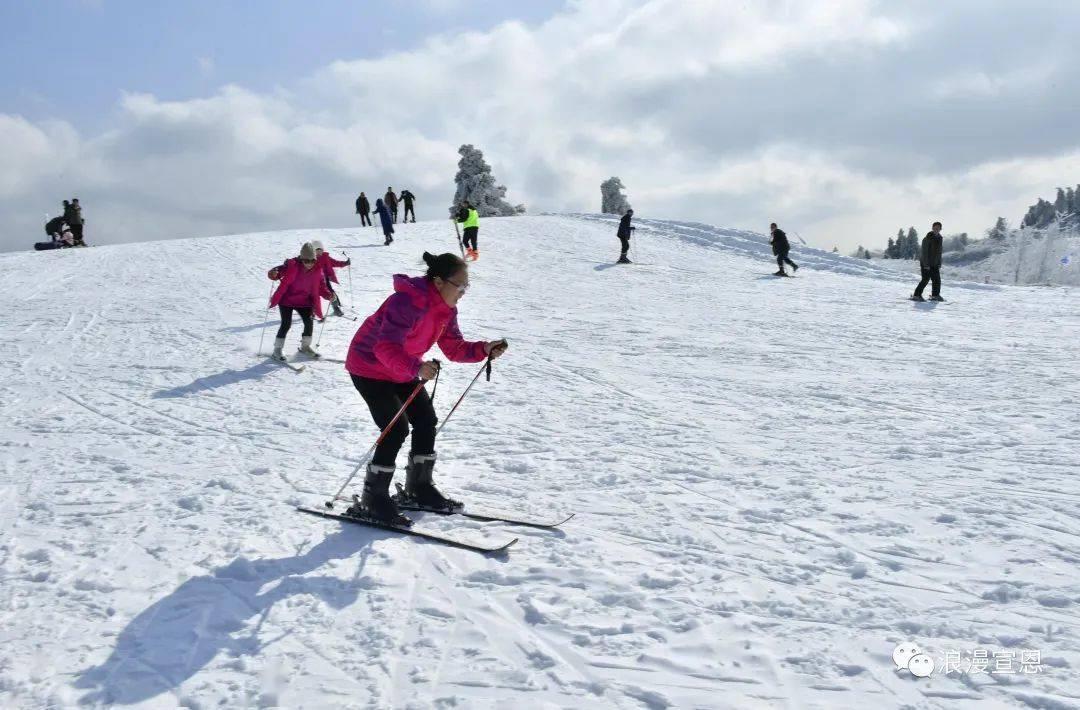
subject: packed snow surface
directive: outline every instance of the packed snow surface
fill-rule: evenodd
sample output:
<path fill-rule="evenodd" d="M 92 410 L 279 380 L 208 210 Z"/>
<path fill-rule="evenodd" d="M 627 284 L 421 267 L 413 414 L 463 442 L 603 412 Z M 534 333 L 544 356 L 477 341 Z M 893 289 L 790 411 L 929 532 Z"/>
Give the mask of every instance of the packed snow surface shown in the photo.
<path fill-rule="evenodd" d="M 314 362 L 299 374 L 256 355 L 265 323 L 267 353 L 277 318 L 263 309 L 270 286 L 264 272 L 312 238 L 354 258 L 338 289 L 361 319 L 388 295 L 393 272 L 419 273 L 421 252 L 458 249 L 447 221 L 401 225 L 389 249 L 372 229 L 312 230 L 1 255 L 0 506 L 0 707 L 87 706 L 191 707 L 1068 708 L 1080 706 L 1080 481 L 1080 379 L 1077 374 L 1080 317 L 1075 290 L 944 283 L 945 305 L 909 303 L 915 277 L 793 244 L 798 277 L 779 279 L 763 236 L 690 223 L 638 220 L 630 266 L 616 266 L 615 220 L 593 215 L 486 219 L 459 320 L 467 338 L 508 337 L 511 349 L 478 384 L 440 436 L 437 480 L 473 507 L 548 519 L 578 513 L 557 532 L 420 514 L 417 526 L 491 544 L 521 538 L 507 556 L 491 557 L 297 513 L 294 506 L 322 504 L 372 442 L 377 430 L 339 362 Z M 940 665 L 948 653 L 999 658 L 1038 650 L 1037 672 L 937 672 L 925 679 L 896 668 L 891 654 L 900 643 L 915 643 Z M 358 322 L 333 317 L 316 330 L 324 356 L 342 359 Z M 444 415 L 478 368 L 447 363 L 434 405 Z M 297 320 L 286 348 L 294 353 L 301 331 Z"/>

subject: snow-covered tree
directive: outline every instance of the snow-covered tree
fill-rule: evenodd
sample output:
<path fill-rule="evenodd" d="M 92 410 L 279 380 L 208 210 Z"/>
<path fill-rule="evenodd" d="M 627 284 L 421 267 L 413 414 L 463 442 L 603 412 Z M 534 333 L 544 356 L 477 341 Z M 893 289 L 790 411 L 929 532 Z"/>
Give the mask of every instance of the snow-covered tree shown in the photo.
<path fill-rule="evenodd" d="M 914 226 L 909 228 L 904 251 L 902 258 L 909 259 L 914 259 L 919 256 L 920 246 L 918 234 Z"/>
<path fill-rule="evenodd" d="M 891 259 L 896 258 L 896 242 L 891 238 L 889 238 L 888 243 L 883 255 L 885 259 L 886 258 Z M 902 234 L 900 236 L 902 239 Z"/>
<path fill-rule="evenodd" d="M 601 208 L 601 212 L 605 214 L 610 214 L 623 215 L 630 209 L 630 205 L 625 196 L 622 192 L 625 188 L 620 178 L 614 176 L 601 183 L 602 203 Z"/>
<path fill-rule="evenodd" d="M 467 200 L 478 212 L 481 217 L 502 216 L 524 214 L 526 210 L 524 205 L 514 206 L 505 201 L 506 187 L 497 185 L 491 171 L 491 167 L 487 164 L 481 151 L 470 144 L 464 144 L 459 149 L 460 159 L 458 165 L 458 171 L 455 177 L 456 189 L 453 203 L 450 207 L 450 213 L 453 217 L 462 203 Z"/>
<path fill-rule="evenodd" d="M 987 237 L 996 240 L 1004 240 L 1007 236 L 1009 232 L 1008 224 L 1006 219 L 1002 217 L 998 217 L 996 221 L 995 226 L 987 231 Z"/>

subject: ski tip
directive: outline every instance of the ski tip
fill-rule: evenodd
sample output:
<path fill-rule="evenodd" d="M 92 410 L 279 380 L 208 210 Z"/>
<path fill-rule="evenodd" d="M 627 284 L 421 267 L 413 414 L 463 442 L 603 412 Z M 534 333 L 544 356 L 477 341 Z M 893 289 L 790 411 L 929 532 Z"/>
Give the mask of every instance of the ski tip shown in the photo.
<path fill-rule="evenodd" d="M 562 525 L 569 521 L 575 517 L 576 513 L 570 513 L 567 517 L 558 522 L 552 524 L 552 527 L 557 527 Z"/>
<path fill-rule="evenodd" d="M 519 538 L 513 538 L 502 546 L 495 548 L 491 548 L 487 554 L 500 554 L 505 553 L 513 546 L 519 541 Z"/>

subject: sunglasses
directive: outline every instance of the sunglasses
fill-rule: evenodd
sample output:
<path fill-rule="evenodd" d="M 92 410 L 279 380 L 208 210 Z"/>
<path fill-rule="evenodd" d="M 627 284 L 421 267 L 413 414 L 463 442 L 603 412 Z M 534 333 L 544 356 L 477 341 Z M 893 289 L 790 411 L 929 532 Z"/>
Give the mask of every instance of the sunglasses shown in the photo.
<path fill-rule="evenodd" d="M 451 284 L 458 288 L 459 292 L 462 294 L 466 293 L 470 286 L 469 283 L 460 284 L 449 279 L 446 279 L 446 282 Z"/>

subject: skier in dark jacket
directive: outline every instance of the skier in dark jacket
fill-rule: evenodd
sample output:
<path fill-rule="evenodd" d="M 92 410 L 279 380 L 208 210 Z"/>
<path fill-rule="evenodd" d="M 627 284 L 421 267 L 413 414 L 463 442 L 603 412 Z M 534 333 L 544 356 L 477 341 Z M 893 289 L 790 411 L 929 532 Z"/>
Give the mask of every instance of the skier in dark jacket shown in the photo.
<path fill-rule="evenodd" d="M 391 187 L 388 187 L 383 199 L 387 208 L 392 215 L 393 223 L 397 224 L 398 210 L 398 198 L 393 191 Z"/>
<path fill-rule="evenodd" d="M 393 241 L 392 233 L 394 233 L 393 222 L 390 211 L 385 204 L 382 199 L 377 199 L 376 204 L 375 211 L 378 215 L 380 219 L 382 228 L 384 232 L 385 240 L 384 245 L 389 246 Z"/>
<path fill-rule="evenodd" d="M 634 214 L 632 209 L 628 209 L 621 219 L 618 228 L 617 235 L 621 243 L 621 254 L 617 263 L 627 264 L 631 263 L 627 256 L 629 249 L 629 241 L 632 233 L 636 228 L 631 226 L 631 220 Z"/>
<path fill-rule="evenodd" d="M 58 216 L 49 220 L 45 225 L 46 234 L 55 242 L 60 240 L 63 232 L 64 232 L 64 219 L 62 216 Z"/>
<path fill-rule="evenodd" d="M 362 226 L 371 226 L 372 222 L 370 216 L 371 210 L 369 201 L 364 192 L 361 192 L 356 201 L 356 213 L 361 215 Z"/>
<path fill-rule="evenodd" d="M 911 299 L 920 302 L 925 301 L 922 294 L 927 284 L 932 281 L 932 292 L 930 300 L 939 302 L 944 301 L 940 294 L 941 279 L 940 274 L 940 269 L 942 261 L 943 241 L 941 233 L 942 225 L 939 221 L 932 224 L 932 230 L 923 238 L 920 251 L 920 261 L 921 279 Z"/>
<path fill-rule="evenodd" d="M 408 189 L 404 189 L 400 195 L 400 199 L 404 203 L 403 222 L 408 222 L 409 215 L 411 213 L 413 217 L 412 222 L 416 222 L 414 207 L 413 205 L 415 197 Z"/>
<path fill-rule="evenodd" d="M 773 275 L 780 276 L 788 276 L 784 269 L 785 263 L 791 266 L 795 272 L 799 269 L 798 265 L 791 261 L 788 257 L 790 249 L 790 244 L 784 232 L 778 228 L 776 223 L 771 223 L 770 228 L 772 236 L 770 242 L 773 252 L 776 257 L 779 270 Z"/>

